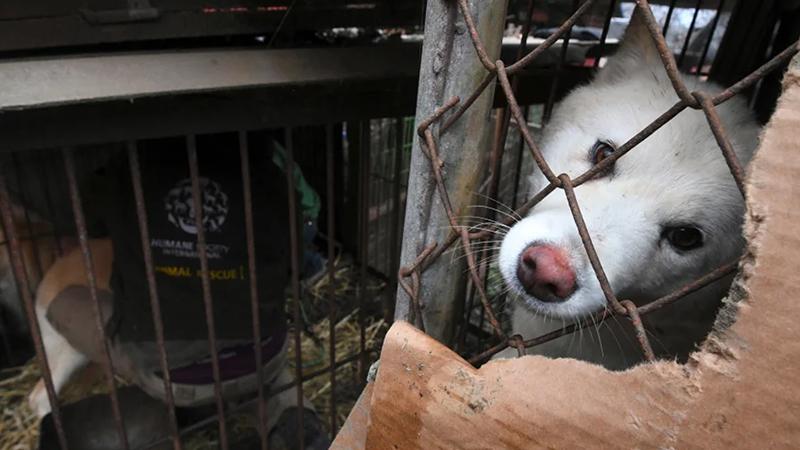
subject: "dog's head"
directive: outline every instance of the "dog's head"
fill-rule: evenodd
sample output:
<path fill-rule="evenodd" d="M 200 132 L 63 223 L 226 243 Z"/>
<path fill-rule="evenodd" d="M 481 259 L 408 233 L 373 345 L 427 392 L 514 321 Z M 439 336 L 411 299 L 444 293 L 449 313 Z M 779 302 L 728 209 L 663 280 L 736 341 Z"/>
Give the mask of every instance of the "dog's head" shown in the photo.
<path fill-rule="evenodd" d="M 620 159 L 608 171 L 577 187 L 575 193 L 595 248 L 612 288 L 619 297 L 643 300 L 654 299 L 734 258 L 741 250 L 743 241 L 740 230 L 744 203 L 702 112 L 686 109 Z M 556 108 L 541 142 L 542 153 L 554 172 L 576 177 L 609 155 L 678 101 L 652 40 L 637 12 L 619 49 L 591 83 L 573 91 Z M 501 243 L 499 266 L 507 285 L 532 311 L 561 318 L 580 317 L 604 307 L 605 298 L 588 259 L 563 191 L 555 190 L 509 230 Z M 743 101 L 734 99 L 717 108 L 742 164 L 747 163 L 756 144 L 758 127 Z M 538 168 L 530 180 L 531 193 L 539 192 L 548 182 Z M 714 86 L 687 80 L 690 89 L 714 90 Z"/>

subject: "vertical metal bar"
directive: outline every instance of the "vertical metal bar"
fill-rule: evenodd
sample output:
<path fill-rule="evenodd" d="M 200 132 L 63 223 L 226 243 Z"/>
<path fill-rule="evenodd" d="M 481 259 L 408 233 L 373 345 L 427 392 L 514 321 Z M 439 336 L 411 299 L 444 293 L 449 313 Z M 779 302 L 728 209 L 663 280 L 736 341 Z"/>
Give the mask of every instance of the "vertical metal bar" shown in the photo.
<path fill-rule="evenodd" d="M 325 127 L 326 135 L 326 172 L 327 232 L 328 238 L 327 247 L 328 259 L 327 263 L 328 279 L 328 293 L 329 349 L 330 379 L 331 388 L 330 401 L 330 422 L 331 438 L 335 437 L 337 431 L 336 394 L 336 334 L 335 325 L 337 321 L 337 310 L 335 298 L 335 238 L 336 234 L 335 223 L 335 176 L 333 130 L 333 126 L 329 124 Z"/>
<path fill-rule="evenodd" d="M 375 148 L 377 157 L 372 160 L 367 168 L 367 181 L 369 184 L 369 193 L 366 204 L 367 220 L 372 220 L 371 211 L 374 207 L 376 213 L 374 226 L 370 230 L 374 235 L 368 237 L 368 243 L 375 243 L 375 250 L 369 254 L 371 260 L 366 261 L 368 266 L 380 270 L 380 259 L 381 251 L 379 243 L 380 231 L 380 176 L 379 168 L 382 161 L 382 125 L 380 119 L 371 119 L 364 121 L 367 125 L 366 131 L 370 149 Z M 374 122 L 379 122 L 377 145 L 373 146 L 372 141 L 373 137 L 372 126 Z"/>
<path fill-rule="evenodd" d="M 369 212 L 368 208 L 369 190 L 369 175 L 371 143 L 369 139 L 369 121 L 361 122 L 361 133 L 359 157 L 360 161 L 360 188 L 361 200 L 360 204 L 361 218 L 359 238 L 360 265 L 359 280 L 358 304 L 359 346 L 360 355 L 357 374 L 359 384 L 366 382 L 366 355 L 365 351 L 366 345 L 365 322 L 365 298 L 367 294 L 367 264 L 368 254 Z"/>
<path fill-rule="evenodd" d="M 36 354 L 38 364 L 42 374 L 42 378 L 51 407 L 51 413 L 59 444 L 62 450 L 68 450 L 67 441 L 63 426 L 63 422 L 56 392 L 52 380 L 52 374 L 47 360 L 40 327 L 36 315 L 33 296 L 28 289 L 19 289 L 25 310 Z M 15 280 L 18 286 L 26 286 L 28 282 L 20 247 L 20 243 L 16 233 L 11 203 L 7 189 L 5 173 L 5 167 L 0 167 L 0 212 L 8 244 L 9 256 L 15 276 Z"/>
<path fill-rule="evenodd" d="M 218 418 L 221 448 L 227 450 L 228 443 L 224 405 L 222 394 L 221 380 L 214 314 L 213 303 L 211 292 L 209 269 L 202 205 L 202 192 L 200 186 L 200 178 L 195 135 L 187 135 L 187 152 L 192 192 L 194 216 L 197 233 L 197 249 L 200 261 L 203 298 L 209 338 L 209 349 L 212 365 L 212 373 L 214 381 L 214 389 Z"/>
<path fill-rule="evenodd" d="M 485 323 L 486 317 L 486 313 L 485 308 L 479 308 L 479 317 L 478 330 L 483 330 Z M 477 294 L 475 289 L 473 285 L 470 294 L 472 297 L 470 300 L 470 304 L 473 304 L 474 300 L 474 296 Z"/>
<path fill-rule="evenodd" d="M 392 201 L 391 234 L 390 240 L 391 244 L 391 250 L 390 255 L 391 263 L 389 271 L 390 285 L 386 294 L 390 305 L 391 313 L 388 317 L 383 317 L 386 323 L 391 324 L 394 318 L 395 304 L 395 300 L 394 293 L 397 289 L 397 275 L 399 270 L 400 244 L 400 224 L 402 213 L 401 197 L 402 193 L 401 184 L 401 180 L 404 157 L 404 125 L 402 116 L 395 119 L 395 147 L 392 183 Z"/>
<path fill-rule="evenodd" d="M 18 152 L 12 153 L 12 162 L 17 174 L 17 187 L 19 191 L 19 201 L 22 208 L 25 221 L 29 236 L 27 237 L 31 242 L 33 249 L 32 254 L 34 266 L 36 270 L 35 277 L 38 281 L 43 277 L 44 270 L 39 253 L 39 248 L 36 231 L 34 230 L 28 206 L 25 190 L 19 177 L 22 172 L 18 157 Z M 30 285 L 25 287 L 35 292 L 35 285 Z"/>
<path fill-rule="evenodd" d="M 383 266 L 383 272 L 387 277 L 391 277 L 391 270 L 393 263 L 390 259 L 392 254 L 390 245 L 391 233 L 390 234 L 392 213 L 391 193 L 392 183 L 390 176 L 393 166 L 393 153 L 394 145 L 390 143 L 392 135 L 391 130 L 391 119 L 381 119 L 381 129 L 387 128 L 381 140 L 381 152 L 382 152 L 380 193 L 379 195 L 381 206 L 380 213 L 380 230 L 379 234 L 382 238 L 381 252 L 382 250 L 381 263 Z M 384 301 L 384 315 L 386 316 L 391 309 L 389 301 Z M 387 288 L 390 284 L 391 283 L 387 283 Z"/>
<path fill-rule="evenodd" d="M 64 249 L 61 240 L 62 233 L 59 230 L 59 220 L 56 214 L 49 186 L 49 183 L 44 183 L 45 203 L 48 216 L 52 222 L 53 230 L 53 238 L 55 242 L 55 247 L 54 256 L 56 257 L 64 255 Z M 50 179 L 48 159 L 45 152 L 40 153 L 39 163 L 46 178 Z"/>
<path fill-rule="evenodd" d="M 242 178 L 246 236 L 248 256 L 248 270 L 250 293 L 254 352 L 258 381 L 257 385 L 258 405 L 258 430 L 260 438 L 261 449 L 266 450 L 268 437 L 266 428 L 267 414 L 264 392 L 264 382 L 262 354 L 262 342 L 258 296 L 255 239 L 254 232 L 252 195 L 248 136 L 246 131 L 240 131 L 238 135 L 240 153 Z"/>
<path fill-rule="evenodd" d="M 9 366 L 16 365 L 16 355 L 11 345 L 10 338 L 7 331 L 9 328 L 2 314 L 0 314 L 0 341 L 2 341 L 3 355 Z M 5 242 L 0 247 L 7 246 L 7 235 L 4 231 Z M 0 365 L 3 365 L 3 359 L 0 359 Z M 2 227 L 2 221 L 0 221 L 0 227 Z M 17 300 L 21 301 L 21 297 Z M 5 249 L 8 253 L 8 248 Z M 10 254 L 9 259 L 10 261 Z"/>
<path fill-rule="evenodd" d="M 387 282 L 381 297 L 383 317 L 390 317 L 393 313 L 392 300 L 388 293 L 391 284 L 388 279 L 391 275 L 392 262 L 390 260 L 392 254 L 390 241 L 391 237 L 389 230 L 389 220 L 392 214 L 390 199 L 386 192 L 391 188 L 389 177 L 391 167 L 393 146 L 389 145 L 391 133 L 383 130 L 389 126 L 389 119 L 379 119 L 381 134 L 379 145 L 380 159 L 377 165 L 380 171 L 376 193 L 377 203 L 376 241 L 377 245 L 375 249 L 376 259 L 380 267 L 380 272 L 387 276 Z"/>
<path fill-rule="evenodd" d="M 677 0 L 671 0 L 666 18 L 664 24 L 662 28 L 662 34 L 665 38 L 670 25 L 670 24 L 672 17 L 674 11 L 676 6 Z"/>
<path fill-rule="evenodd" d="M 510 114 L 508 106 L 498 110 L 498 112 L 495 116 L 494 131 L 494 138 L 490 156 L 490 170 L 491 181 L 487 195 L 487 206 L 486 213 L 487 219 L 492 220 L 495 216 L 495 211 L 499 206 L 499 202 L 497 198 L 502 174 L 502 163 L 505 152 L 505 145 L 509 127 L 510 119 Z"/>
<path fill-rule="evenodd" d="M 294 165 L 292 128 L 286 127 L 285 132 L 286 164 L 285 169 L 287 178 L 290 233 L 292 287 L 295 342 L 295 373 L 297 388 L 297 418 L 298 448 L 303 449 L 305 445 L 304 441 L 303 392 L 303 371 L 301 347 L 302 323 L 300 304 L 301 300 L 300 293 L 300 279 L 298 222 L 294 173 Z"/>
<path fill-rule="evenodd" d="M 721 14 L 725 4 L 725 0 L 720 0 L 718 8 L 710 26 L 711 30 L 709 34 L 708 39 L 704 47 L 700 60 L 698 64 L 697 74 L 702 76 L 703 72 L 703 67 L 705 63 L 707 56 L 713 41 Z"/>
<path fill-rule="evenodd" d="M 702 5 L 702 0 L 697 0 L 695 6 L 693 15 L 691 23 L 682 47 L 681 52 L 678 57 L 677 62 L 678 67 L 682 67 L 683 62 L 690 43 L 693 32 L 696 25 L 696 21 L 699 14 L 701 3 Z"/>
<path fill-rule="evenodd" d="M 135 200 L 137 219 L 139 227 L 151 308 L 163 379 L 173 445 L 174 450 L 182 450 L 178 428 L 171 379 L 164 340 L 163 322 L 154 269 L 148 222 L 141 177 L 141 171 L 139 162 L 137 145 L 135 141 L 128 141 L 127 146 L 127 151 Z"/>
<path fill-rule="evenodd" d="M 642 350 L 644 356 L 646 360 L 651 362 L 655 360 L 655 356 L 639 313 L 634 303 L 629 300 L 624 300 L 620 302 L 627 312 L 628 317 L 635 329 L 635 334 Z"/>
<path fill-rule="evenodd" d="M 17 285 L 17 290 L 24 289 L 35 294 L 37 280 L 41 280 L 44 272 L 39 253 L 39 246 L 37 240 L 37 234 L 33 227 L 26 201 L 24 189 L 20 177 L 22 173 L 21 167 L 18 159 L 18 155 L 15 151 L 11 156 L 13 167 L 16 174 L 16 185 L 18 190 L 20 205 L 22 209 L 27 230 L 27 240 L 31 242 L 33 262 L 28 261 L 28 264 L 33 264 L 36 271 L 33 275 L 33 280 L 28 279 L 26 286 Z M 4 324 L 0 323 L 0 336 L 2 339 L 4 351 L 10 363 L 14 353 Z M 5 235 L 5 244 L 8 243 L 7 235 Z M 23 265 L 25 263 L 23 255 Z"/>
<path fill-rule="evenodd" d="M 467 287 L 465 295 L 466 299 L 466 304 L 464 314 L 463 323 L 458 331 L 456 351 L 461 352 L 465 352 L 466 342 L 466 337 L 469 327 L 474 304 L 474 290 L 472 284 L 471 278 L 468 278 L 467 283 Z"/>
<path fill-rule="evenodd" d="M 593 64 L 593 68 L 596 69 L 598 68 L 605 48 L 607 38 L 609 31 L 611 19 L 612 19 L 617 0 L 610 0 L 609 6 L 607 11 L 601 36 L 600 40 L 599 53 L 595 60 Z"/>
<path fill-rule="evenodd" d="M 127 450 L 129 445 L 118 398 L 108 339 L 105 332 L 105 324 L 103 319 L 97 291 L 97 283 L 93 260 L 89 244 L 88 233 L 82 206 L 81 198 L 76 177 L 73 152 L 71 148 L 64 148 L 62 152 L 72 208 L 88 283 L 95 321 L 95 325 L 99 338 L 102 342 L 103 360 L 102 364 L 110 391 L 110 399 L 115 423 L 122 447 Z"/>
<path fill-rule="evenodd" d="M 0 313 L 0 340 L 2 341 L 4 356 L 7 360 L 9 365 L 14 365 L 16 362 L 16 356 L 11 345 L 10 340 L 7 330 L 10 328 L 7 323 L 4 316 Z M 5 251 L 9 253 L 9 261 L 11 260 L 10 253 L 8 246 L 8 235 L 5 231 L 5 227 L 3 225 L 1 220 L 0 223 L 0 230 L 2 230 L 3 236 L 3 241 L 0 245 L 0 248 L 5 247 Z M 20 295 L 18 300 L 23 311 L 24 309 L 24 305 L 22 305 L 22 296 Z M 18 285 L 18 280 L 14 283 Z"/>
<path fill-rule="evenodd" d="M 380 168 L 383 161 L 383 148 L 382 143 L 383 139 L 382 126 L 382 121 L 379 119 L 371 119 L 366 121 L 367 125 L 367 133 L 370 148 L 375 148 L 376 152 L 376 158 L 369 163 L 368 171 L 369 195 L 367 201 L 367 220 L 372 220 L 371 211 L 374 207 L 376 212 L 374 224 L 370 231 L 375 235 L 368 237 L 370 243 L 376 243 L 374 252 L 370 252 L 371 261 L 367 261 L 367 265 L 380 270 L 380 266 L 382 249 L 379 243 L 381 226 L 380 228 L 381 185 L 380 178 L 382 175 Z M 375 122 L 379 123 L 378 130 L 378 134 L 377 145 L 372 146 L 372 127 Z"/>
<path fill-rule="evenodd" d="M 544 109 L 543 118 L 543 123 L 547 123 L 552 113 L 560 81 L 560 77 L 566 57 L 573 27 L 571 25 L 563 36 L 562 46 L 558 62 L 554 72 L 555 76 L 551 84 L 548 99 Z M 579 7 L 579 0 L 573 0 L 572 14 L 575 14 Z"/>
<path fill-rule="evenodd" d="M 514 174 L 514 180 L 513 193 L 511 203 L 511 209 L 516 210 L 518 203 L 518 199 L 522 168 L 522 164 L 525 152 L 525 143 L 523 139 L 520 139 L 517 151 L 516 167 Z M 525 105 L 523 112 L 526 122 L 524 126 L 527 126 L 527 120 L 529 120 L 530 114 L 530 105 Z M 518 125 L 522 126 L 524 125 L 519 124 Z"/>

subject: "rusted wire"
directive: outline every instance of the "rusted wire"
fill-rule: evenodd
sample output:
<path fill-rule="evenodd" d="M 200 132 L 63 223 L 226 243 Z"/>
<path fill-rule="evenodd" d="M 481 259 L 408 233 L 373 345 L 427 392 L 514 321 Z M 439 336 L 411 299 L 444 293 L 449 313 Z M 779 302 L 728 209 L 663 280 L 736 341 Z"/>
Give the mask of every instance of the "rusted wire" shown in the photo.
<path fill-rule="evenodd" d="M 697 102 L 683 82 L 676 62 L 673 54 L 662 34 L 660 32 L 658 23 L 651 11 L 647 0 L 636 0 L 637 6 L 634 15 L 638 13 L 649 31 L 668 77 L 678 97 L 688 106 L 694 108 L 698 108 Z"/>
<path fill-rule="evenodd" d="M 617 148 L 617 150 L 597 164 L 573 180 L 573 186 L 577 187 L 613 166 L 616 161 L 617 161 L 652 134 L 663 126 L 685 109 L 687 106 L 685 102 L 679 101 L 669 109 L 626 142 Z"/>
<path fill-rule="evenodd" d="M 631 300 L 624 300 L 619 303 L 625 308 L 625 314 L 627 315 L 635 329 L 635 334 L 638 341 L 643 352 L 644 356 L 647 361 L 655 361 L 655 356 L 653 350 L 648 338 L 636 306 Z"/>
<path fill-rule="evenodd" d="M 209 338 L 209 349 L 212 366 L 212 373 L 214 381 L 214 390 L 216 405 L 220 420 L 218 421 L 220 440 L 220 445 L 223 450 L 228 449 L 228 440 L 223 397 L 222 392 L 219 357 L 217 350 L 217 342 L 213 303 L 211 292 L 209 268 L 205 230 L 203 219 L 203 192 L 200 186 L 200 178 L 195 135 L 188 135 L 186 144 L 190 175 L 193 206 L 197 235 L 197 249 L 200 261 L 201 271 L 201 280 L 204 306 Z"/>
<path fill-rule="evenodd" d="M 11 263 L 20 296 L 26 313 L 26 317 L 33 342 L 37 361 L 42 377 L 48 400 L 51 406 L 51 414 L 60 448 L 64 450 L 68 449 L 67 440 L 63 425 L 63 419 L 58 401 L 57 393 L 53 385 L 51 369 L 48 362 L 40 328 L 36 313 L 34 300 L 31 290 L 27 288 L 28 280 L 16 227 L 14 222 L 12 206 L 7 187 L 4 167 L 0 167 L 0 213 L 8 245 L 9 258 Z"/>
<path fill-rule="evenodd" d="M 585 14 L 590 9 L 595 0 L 586 0 L 553 34 L 549 36 L 538 46 L 529 53 L 506 69 L 507 75 L 512 75 L 526 67 L 537 57 L 547 50 L 573 27 L 579 18 Z"/>
<path fill-rule="evenodd" d="M 73 150 L 65 147 L 62 152 L 72 210 L 78 235 L 80 249 L 83 257 L 83 262 L 86 274 L 98 338 L 101 342 L 102 355 L 103 359 L 102 365 L 109 389 L 109 396 L 112 408 L 112 413 L 122 447 L 127 450 L 129 445 L 118 397 L 109 343 L 105 330 L 105 325 L 98 293 L 97 279 L 91 250 L 89 244 L 88 232 L 86 224 L 75 170 Z"/>
<path fill-rule="evenodd" d="M 451 115 L 444 122 L 441 127 L 441 132 L 442 134 L 448 130 L 452 124 L 458 120 L 463 114 L 480 96 L 491 84 L 494 80 L 496 76 L 496 72 L 491 72 L 484 77 L 484 78 L 463 104 Z"/>
<path fill-rule="evenodd" d="M 425 248 L 418 256 L 412 265 L 407 267 L 401 267 L 398 272 L 398 282 L 402 289 L 404 290 L 411 300 L 414 316 L 415 325 L 423 331 L 425 331 L 425 326 L 422 314 L 422 308 L 421 301 L 419 297 L 419 276 L 420 268 L 425 260 L 430 256 L 437 247 L 437 243 L 432 243 Z M 413 285 L 409 285 L 404 279 L 411 276 Z"/>
<path fill-rule="evenodd" d="M 417 129 L 417 132 L 420 137 L 424 139 L 424 131 L 430 127 L 433 123 L 437 121 L 448 111 L 454 107 L 460 102 L 460 98 L 456 96 L 452 97 L 440 107 L 436 109 L 432 115 L 427 119 L 423 120 L 419 125 Z"/>
<path fill-rule="evenodd" d="M 671 293 L 637 308 L 641 317 L 665 306 L 669 305 L 702 288 L 724 277 L 732 274 L 738 266 L 738 259 L 715 270 Z M 530 348 L 589 327 L 598 327 L 615 313 L 608 309 L 604 309 L 588 317 L 543 335 L 528 339 L 524 341 L 524 347 Z M 504 341 L 469 359 L 470 364 L 478 365 L 482 364 L 492 356 L 512 345 L 510 341 Z"/>
<path fill-rule="evenodd" d="M 297 404 L 297 447 L 302 450 L 305 446 L 304 439 L 304 403 L 302 381 L 303 376 L 302 372 L 303 368 L 301 345 L 302 328 L 300 276 L 299 254 L 300 250 L 297 203 L 294 177 L 295 165 L 293 150 L 293 129 L 287 127 L 284 132 L 286 155 L 285 169 L 287 182 L 289 223 L 290 231 L 291 286 L 292 292 L 295 347 L 295 380 L 297 384 L 296 400 Z"/>
<path fill-rule="evenodd" d="M 238 138 L 240 154 L 243 191 L 243 198 L 245 217 L 245 228 L 248 258 L 248 269 L 254 349 L 257 378 L 257 399 L 258 419 L 257 428 L 260 439 L 261 450 L 267 450 L 268 433 L 266 428 L 267 420 L 267 413 L 264 385 L 261 324 L 258 291 L 258 282 L 256 264 L 255 233 L 254 228 L 249 146 L 247 132 L 239 131 Z"/>
<path fill-rule="evenodd" d="M 459 227 L 451 202 L 444 183 L 442 171 L 442 163 L 438 155 L 437 147 L 430 128 L 424 130 L 424 145 L 427 149 L 437 188 L 450 223 L 451 227 L 459 230 L 464 253 L 466 257 L 470 275 L 486 312 L 494 332 L 499 337 L 503 337 L 504 333 L 497 318 L 490 305 L 485 289 L 479 276 L 471 246 L 468 230 L 463 227 Z"/>
<path fill-rule="evenodd" d="M 335 299 L 335 240 L 336 232 L 334 210 L 335 212 L 335 179 L 333 129 L 332 125 L 328 124 L 325 129 L 326 139 L 326 165 L 327 229 L 328 240 L 327 245 L 328 258 L 327 265 L 328 288 L 327 292 L 328 298 L 329 347 L 329 360 L 330 368 L 329 377 L 331 386 L 330 393 L 330 421 L 331 437 L 335 436 L 337 429 L 336 398 L 337 381 L 336 376 L 336 327 L 332 325 L 336 323 L 337 309 Z"/>
<path fill-rule="evenodd" d="M 800 41 L 798 41 L 788 47 L 769 61 L 733 85 L 719 93 L 713 97 L 713 103 L 716 106 L 728 100 L 754 85 L 768 74 L 785 64 L 796 54 L 800 51 Z"/>
<path fill-rule="evenodd" d="M 495 71 L 495 66 L 489 57 L 479 36 L 474 20 L 467 4 L 467 0 L 458 0 L 458 6 L 463 17 L 472 41 L 479 59 L 485 68 L 489 71 Z"/>
<path fill-rule="evenodd" d="M 497 61 L 497 74 L 503 91 L 508 101 L 508 105 L 512 115 L 520 126 L 519 129 L 529 149 L 534 160 L 544 175 L 550 183 L 559 186 L 560 182 L 549 166 L 526 126 L 527 123 L 517 102 L 509 81 L 507 72 L 502 61 Z"/>
<path fill-rule="evenodd" d="M 737 157 L 734 149 L 730 141 L 727 137 L 724 127 L 710 96 L 701 92 L 692 93 L 700 104 L 714 136 L 723 154 L 724 158 L 740 192 L 744 198 L 745 190 L 744 171 Z"/>
<path fill-rule="evenodd" d="M 617 313 L 625 313 L 626 308 L 617 300 L 597 254 L 590 236 L 575 195 L 571 180 L 565 173 L 559 176 L 562 184 L 569 207 L 588 258 L 594 271 L 603 293 L 607 301 Z"/>
<path fill-rule="evenodd" d="M 585 172 L 573 178 L 563 174 L 557 177 L 551 170 L 531 134 L 516 99 L 510 76 L 529 64 L 565 35 L 591 5 L 591 0 L 585 2 L 543 43 L 508 67 L 501 61 L 490 61 L 465 0 L 458 0 L 458 7 L 465 21 L 477 55 L 487 72 L 481 83 L 455 112 L 447 117 L 440 128 L 440 134 L 447 132 L 496 77 L 507 101 L 507 110 L 519 125 L 524 144 L 549 183 L 522 206 L 498 223 L 509 226 L 557 188 L 563 189 L 581 240 L 609 307 L 559 330 L 523 341 L 516 336 L 506 337 L 500 328 L 482 284 L 486 271 L 478 270 L 470 241 L 486 238 L 497 231 L 491 228 L 470 233 L 456 221 L 442 175 L 442 167 L 432 126 L 459 102 L 454 97 L 419 124 L 418 133 L 422 139 L 420 148 L 431 162 L 430 169 L 451 229 L 450 234 L 441 243 L 427 246 L 412 265 L 398 270 L 399 284 L 410 297 L 415 316 L 421 318 L 420 275 L 438 260 L 444 252 L 457 242 L 461 243 L 467 262 L 470 284 L 478 293 L 491 326 L 501 341 L 469 360 L 474 364 L 482 363 L 496 353 L 510 346 L 520 349 L 535 346 L 587 327 L 596 326 L 613 315 L 626 316 L 633 325 L 646 360 L 653 360 L 655 356 L 641 320 L 642 316 L 675 302 L 689 294 L 729 275 L 736 269 L 737 261 L 733 261 L 660 298 L 638 307 L 630 300 L 618 300 L 604 272 L 579 206 L 574 189 L 601 173 L 687 108 L 701 109 L 705 116 L 739 189 L 744 193 L 744 172 L 717 113 L 715 107 L 752 86 L 768 73 L 780 67 L 799 51 L 800 42 L 794 44 L 741 80 L 714 96 L 701 92 L 690 92 L 682 80 L 676 61 L 664 38 L 676 1 L 671 2 L 668 18 L 662 31 L 651 11 L 647 0 L 636 0 L 635 13 L 645 26 L 657 50 L 666 73 L 679 100 L 602 161 Z M 492 167 L 497 167 L 498 145 L 503 140 L 496 136 L 492 150 Z M 614 10 L 612 1 L 607 16 Z M 501 116 L 500 127 L 506 118 Z"/>
<path fill-rule="evenodd" d="M 739 265 L 738 259 L 726 264 L 701 277 L 673 292 L 665 296 L 650 302 L 644 305 L 639 307 L 639 314 L 644 315 L 670 304 L 696 291 L 733 273 Z"/>
<path fill-rule="evenodd" d="M 503 160 L 510 122 L 510 110 L 507 103 L 496 116 L 495 127 L 495 134 L 492 146 L 490 162 L 490 180 L 487 196 L 486 220 L 490 222 L 495 220 L 499 204 L 496 200 L 502 175 Z M 531 19 L 534 13 L 535 1 L 529 0 L 526 15 L 527 19 L 524 23 L 521 34 L 520 43 L 517 50 L 515 61 L 519 60 L 524 55 L 531 28 Z M 484 246 L 481 250 L 480 260 L 481 264 L 479 271 L 480 278 L 484 280 L 484 289 L 488 282 L 486 274 L 489 270 L 491 255 L 494 250 L 491 246 Z M 475 290 L 470 288 L 468 292 L 465 323 L 469 323 L 472 313 Z M 510 77 L 512 93 L 518 91 L 519 77 Z M 461 331 L 462 339 L 465 335 L 466 327 L 462 327 Z M 481 328 L 485 314 L 481 314 Z M 470 238 L 475 240 L 474 236 Z"/>
<path fill-rule="evenodd" d="M 521 357 L 525 355 L 525 346 L 524 339 L 520 334 L 515 334 L 508 339 L 509 346 L 516 348 L 518 353 L 518 356 Z"/>
<path fill-rule="evenodd" d="M 359 274 L 357 304 L 358 311 L 357 318 L 359 333 L 359 347 L 361 356 L 357 366 L 357 379 L 363 383 L 366 379 L 367 362 L 366 357 L 365 310 L 367 291 L 367 270 L 369 251 L 369 207 L 370 189 L 369 182 L 371 141 L 370 136 L 371 125 L 368 120 L 360 123 L 359 175 L 360 204 L 359 243 Z"/>
<path fill-rule="evenodd" d="M 617 1 L 618 0 L 610 0 L 608 8 L 604 22 L 604 26 L 601 34 L 599 46 L 598 54 L 593 63 L 593 67 L 596 69 L 599 68 L 600 63 L 606 44 L 611 22 Z"/>
<path fill-rule="evenodd" d="M 130 141 L 126 144 L 136 208 L 136 212 L 142 246 L 149 297 L 159 356 L 159 361 L 163 378 L 166 406 L 168 411 L 170 431 L 172 436 L 174 450 L 181 450 L 182 446 L 175 410 L 175 406 L 170 373 L 164 340 L 164 328 L 161 307 L 156 283 L 149 229 L 145 204 L 137 146 L 134 141 Z"/>

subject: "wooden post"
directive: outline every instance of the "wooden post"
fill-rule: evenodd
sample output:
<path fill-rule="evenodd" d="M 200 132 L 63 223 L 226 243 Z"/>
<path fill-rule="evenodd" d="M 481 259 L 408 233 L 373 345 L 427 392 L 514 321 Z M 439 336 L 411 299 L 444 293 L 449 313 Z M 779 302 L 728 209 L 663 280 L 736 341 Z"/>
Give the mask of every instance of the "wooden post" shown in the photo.
<path fill-rule="evenodd" d="M 416 114 L 416 124 L 429 117 L 435 109 L 455 95 L 464 101 L 480 83 L 488 73 L 479 60 L 462 16 L 455 0 L 429 0 L 427 4 L 425 29 Z M 440 124 L 435 124 L 433 130 L 438 142 L 448 191 L 456 214 L 468 215 L 468 207 L 477 203 L 475 194 L 484 171 L 492 130 L 490 116 L 494 90 L 491 85 L 465 113 L 442 137 L 438 133 Z M 402 267 L 410 265 L 427 244 L 434 242 L 441 244 L 450 231 L 447 218 L 434 184 L 429 161 L 420 149 L 420 138 L 415 133 L 410 168 L 407 208 L 405 219 L 401 260 Z M 465 266 L 463 260 L 444 254 L 422 275 L 420 293 L 426 330 L 432 337 L 449 344 L 453 335 L 455 321 L 463 303 Z M 469 0 L 468 4 L 481 38 L 491 60 L 498 59 L 505 20 L 506 0 Z M 395 319 L 408 320 L 412 311 L 410 300 L 403 290 L 398 289 Z"/>

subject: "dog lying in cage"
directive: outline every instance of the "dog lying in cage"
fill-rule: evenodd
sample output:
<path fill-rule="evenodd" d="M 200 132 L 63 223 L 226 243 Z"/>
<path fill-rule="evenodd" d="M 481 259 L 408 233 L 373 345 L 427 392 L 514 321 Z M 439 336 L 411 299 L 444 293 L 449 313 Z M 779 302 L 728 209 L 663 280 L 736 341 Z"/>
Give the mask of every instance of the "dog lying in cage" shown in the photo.
<path fill-rule="evenodd" d="M 74 245 L 71 239 L 54 237 L 51 226 L 44 220 L 30 212 L 26 213 L 21 207 L 17 206 L 12 209 L 14 222 L 20 241 L 20 250 L 26 271 L 26 277 L 31 287 L 35 288 L 43 276 L 41 272 L 42 268 L 51 266 L 57 253 L 57 247 L 66 248 Z M 4 251 L 0 251 L 0 310 L 4 318 L 0 322 L 0 331 L 7 336 L 27 334 L 27 325 L 24 319 L 23 307 L 13 273 L 5 230 L 0 230 L 0 239 L 6 247 Z"/>
<path fill-rule="evenodd" d="M 234 401 L 256 391 L 258 382 L 255 351 L 262 352 L 264 383 L 281 387 L 294 381 L 287 367 L 287 330 L 284 306 L 290 255 L 285 153 L 277 142 L 268 143 L 271 150 L 251 153 L 253 216 L 262 341 L 256 350 L 253 341 L 248 264 L 241 168 L 234 134 L 207 136 L 197 140 L 203 222 L 195 221 L 191 183 L 182 138 L 144 142 L 138 150 L 148 228 L 174 403 L 182 408 L 214 403 L 214 386 L 196 240 L 200 225 L 206 233 L 211 293 L 213 300 L 223 398 Z M 105 357 L 102 339 L 108 338 L 114 370 L 156 399 L 166 398 L 150 302 L 131 174 L 126 157 L 112 159 L 92 184 L 106 189 L 98 195 L 90 192 L 88 223 L 100 223 L 88 232 L 99 237 L 89 240 L 105 334 L 97 332 L 82 252 L 76 248 L 57 260 L 46 273 L 36 292 L 36 312 L 55 389 L 59 392 L 74 373 L 89 362 L 102 362 Z M 298 406 L 296 389 L 288 389 L 268 399 L 267 428 L 280 432 L 270 434 L 270 443 L 277 448 L 293 448 L 295 411 Z M 319 210 L 319 201 L 295 165 L 295 178 L 301 219 L 312 222 Z M 328 440 L 309 402 L 305 401 L 306 448 L 327 448 Z M 29 394 L 29 405 L 41 418 L 52 410 L 42 379 Z M 320 262 L 306 259 L 305 276 L 321 268 Z"/>
<path fill-rule="evenodd" d="M 740 232 L 745 204 L 702 112 L 686 109 L 606 170 L 574 191 L 595 248 L 612 288 L 619 299 L 648 302 L 667 294 L 739 256 L 745 242 Z M 592 82 L 571 92 L 557 107 L 544 132 L 541 149 L 553 172 L 577 176 L 611 155 L 619 147 L 678 101 L 653 41 L 637 9 L 618 50 Z M 499 254 L 499 268 L 514 299 L 511 312 L 513 332 L 532 339 L 606 308 L 606 299 L 586 253 L 566 198 L 554 191 L 504 234 Z M 719 306 L 732 281 L 728 276 L 669 306 L 642 318 L 657 356 L 684 360 L 711 329 Z M 643 360 L 642 352 L 626 319 L 610 318 L 598 326 L 532 348 L 528 351 L 554 357 L 572 357 L 600 364 L 612 369 L 625 369 Z M 748 163 L 757 144 L 759 128 L 745 101 L 736 98 L 717 108 L 741 163 Z M 539 169 L 529 179 L 531 193 L 536 193 L 548 184 Z M 722 90 L 694 79 L 685 79 L 688 89 Z M 517 351 L 506 350 L 501 356 L 509 357 Z"/>

